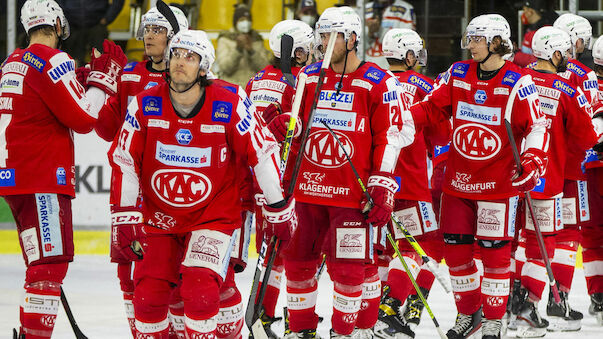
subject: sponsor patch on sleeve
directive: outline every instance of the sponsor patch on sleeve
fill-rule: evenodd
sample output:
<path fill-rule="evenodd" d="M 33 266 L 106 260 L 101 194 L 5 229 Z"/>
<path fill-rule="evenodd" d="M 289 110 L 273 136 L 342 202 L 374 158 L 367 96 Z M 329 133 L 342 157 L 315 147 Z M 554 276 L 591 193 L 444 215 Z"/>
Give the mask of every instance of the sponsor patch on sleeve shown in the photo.
<path fill-rule="evenodd" d="M 232 103 L 223 101 L 214 101 L 212 104 L 212 121 L 215 121 L 227 123 L 230 122 L 233 108 Z"/>
<path fill-rule="evenodd" d="M 40 72 L 43 70 L 46 64 L 46 61 L 29 51 L 28 51 L 23 54 L 23 55 L 21 60 L 35 69 Z"/>
<path fill-rule="evenodd" d="M 161 116 L 162 114 L 162 98 L 157 96 L 146 96 L 142 98 L 143 115 L 147 116 L 150 115 L 157 116 Z"/>
<path fill-rule="evenodd" d="M 382 80 L 386 73 L 385 72 L 374 67 L 369 67 L 368 69 L 363 76 L 363 78 L 367 79 L 372 82 L 376 84 L 380 83 L 381 79 Z"/>

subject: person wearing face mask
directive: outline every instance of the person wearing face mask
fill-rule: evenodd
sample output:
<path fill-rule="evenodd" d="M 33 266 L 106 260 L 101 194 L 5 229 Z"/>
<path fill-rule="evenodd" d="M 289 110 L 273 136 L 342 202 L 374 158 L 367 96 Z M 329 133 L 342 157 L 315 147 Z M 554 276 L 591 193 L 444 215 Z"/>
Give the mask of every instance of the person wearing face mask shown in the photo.
<path fill-rule="evenodd" d="M 252 24 L 252 19 L 249 7 L 243 4 L 239 4 L 235 9 L 233 16 L 233 26 L 230 30 L 221 32 L 218 38 L 218 43 L 216 53 L 216 59 L 220 78 L 229 82 L 245 87 L 249 79 L 269 63 L 269 56 L 268 52 L 264 47 L 263 39 L 259 33 L 251 28 Z"/>
<path fill-rule="evenodd" d="M 365 21 L 368 39 L 365 54 L 365 61 L 373 62 L 383 69 L 387 69 L 389 65 L 383 54 L 382 45 L 382 31 L 381 27 L 383 12 L 387 4 L 382 1 L 376 1 L 372 2 L 367 2 L 365 6 Z"/>
<path fill-rule="evenodd" d="M 296 19 L 301 21 L 307 24 L 311 27 L 314 28 L 317 21 L 319 17 L 319 15 L 317 11 L 316 4 L 315 0 L 302 0 L 300 3 L 299 9 L 296 13 Z"/>
<path fill-rule="evenodd" d="M 515 52 L 513 62 L 519 66 L 524 67 L 536 61 L 536 57 L 533 56 L 532 49 L 532 39 L 536 31 L 543 26 L 551 26 L 558 16 L 554 9 L 554 1 L 546 0 L 528 0 L 523 3 L 523 12 L 521 16 L 522 23 L 526 28 L 522 44 L 519 50 Z"/>

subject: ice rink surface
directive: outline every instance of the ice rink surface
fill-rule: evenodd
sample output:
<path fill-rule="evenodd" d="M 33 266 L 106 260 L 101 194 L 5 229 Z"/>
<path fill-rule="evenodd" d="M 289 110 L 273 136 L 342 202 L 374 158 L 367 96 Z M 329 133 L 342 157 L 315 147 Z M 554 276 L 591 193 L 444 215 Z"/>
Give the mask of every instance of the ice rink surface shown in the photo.
<path fill-rule="evenodd" d="M 115 272 L 115 264 L 111 264 L 107 256 L 78 256 L 71 265 L 64 283 L 64 289 L 77 322 L 84 333 L 91 339 L 131 338 L 127 324 L 117 278 Z M 12 328 L 18 326 L 18 305 L 20 301 L 24 276 L 24 265 L 21 255 L 0 255 L 0 338 L 11 338 Z M 584 277 L 582 269 L 577 269 L 574 278 L 574 286 L 570 296 L 570 302 L 574 308 L 584 313 L 585 317 L 582 324 L 582 330 L 578 332 L 562 333 L 548 333 L 545 338 L 566 338 L 571 337 L 584 339 L 589 338 L 602 338 L 603 327 L 597 326 L 594 318 L 586 313 L 590 302 L 587 295 Z M 451 294 L 446 294 L 436 281 L 428 301 L 445 333 L 453 325 L 456 312 Z M 330 326 L 332 284 L 325 271 L 320 281 L 317 313 L 326 319 L 319 326 L 319 334 L 327 339 Z M 235 277 L 245 302 L 247 300 L 256 259 L 252 259 L 250 264 L 244 272 Z M 54 332 L 53 338 L 75 338 L 61 306 Z M 423 319 L 417 330 L 417 338 L 438 338 L 434 326 L 427 313 L 423 312 Z M 277 316 L 282 315 L 282 307 L 286 304 L 282 293 L 277 308 Z M 277 333 L 282 333 L 283 327 L 282 321 L 276 327 Z M 545 314 L 545 302 L 540 303 L 541 314 Z M 248 332 L 245 327 L 244 334 L 245 339 Z"/>

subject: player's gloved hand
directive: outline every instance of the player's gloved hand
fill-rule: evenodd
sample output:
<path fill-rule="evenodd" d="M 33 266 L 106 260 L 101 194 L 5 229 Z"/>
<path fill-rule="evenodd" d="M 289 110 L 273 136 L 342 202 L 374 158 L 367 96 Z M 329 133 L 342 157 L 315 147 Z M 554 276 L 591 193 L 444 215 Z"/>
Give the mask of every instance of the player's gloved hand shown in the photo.
<path fill-rule="evenodd" d="M 90 65 L 86 64 L 85 66 L 80 67 L 75 70 L 76 74 L 76 78 L 79 83 L 85 88 L 87 88 L 87 79 L 91 71 Z"/>
<path fill-rule="evenodd" d="M 143 256 L 145 243 L 144 239 L 145 235 L 143 229 L 143 217 L 141 212 L 132 209 L 132 207 L 128 208 L 112 206 L 112 212 L 111 216 L 112 221 L 111 238 L 111 261 L 121 263 L 140 260 Z"/>
<path fill-rule="evenodd" d="M 512 173 L 512 186 L 516 187 L 521 192 L 531 191 L 537 184 L 540 176 L 545 171 L 547 159 L 546 154 L 541 150 L 530 148 L 523 153 L 520 158 L 521 162 L 521 169 L 515 168 Z"/>
<path fill-rule="evenodd" d="M 295 200 L 292 196 L 287 199 L 275 204 L 269 205 L 263 205 L 262 212 L 264 220 L 264 228 L 267 233 L 271 233 L 281 240 L 286 241 L 290 239 L 298 224 L 297 214 L 295 210 Z"/>
<path fill-rule="evenodd" d="M 291 117 L 289 113 L 285 113 L 275 117 L 268 125 L 268 128 L 272 133 L 278 143 L 284 142 L 286 136 L 290 118 Z M 301 134 L 301 123 L 296 119 L 296 125 L 294 130 L 293 137 L 296 138 Z"/>
<path fill-rule="evenodd" d="M 363 214 L 368 212 L 367 221 L 375 226 L 380 227 L 389 222 L 394 205 L 394 193 L 398 190 L 399 186 L 392 174 L 384 172 L 374 172 L 369 178 L 367 184 L 367 190 L 373 201 L 372 207 L 365 196 L 360 204 L 363 206 Z"/>
<path fill-rule="evenodd" d="M 282 110 L 280 104 L 277 102 L 275 102 L 270 104 L 266 107 L 262 113 L 262 116 L 265 122 L 268 124 L 276 117 L 282 114 Z"/>
<path fill-rule="evenodd" d="M 91 55 L 91 71 L 88 77 L 88 85 L 99 88 L 109 95 L 115 95 L 117 92 L 118 79 L 122 73 L 123 67 L 127 64 L 127 59 L 120 46 L 109 40 L 105 39 L 103 46 L 104 53 L 98 56 L 98 51 L 95 50 Z"/>

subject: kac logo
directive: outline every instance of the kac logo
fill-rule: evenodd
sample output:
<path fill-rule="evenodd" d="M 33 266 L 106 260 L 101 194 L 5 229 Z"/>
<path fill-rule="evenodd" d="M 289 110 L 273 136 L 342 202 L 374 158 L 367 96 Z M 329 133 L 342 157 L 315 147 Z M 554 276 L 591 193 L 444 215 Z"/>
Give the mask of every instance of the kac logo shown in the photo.
<path fill-rule="evenodd" d="M 176 135 L 177 142 L 182 145 L 189 145 L 192 139 L 192 133 L 187 129 L 179 129 Z"/>
<path fill-rule="evenodd" d="M 485 91 L 483 90 L 477 90 L 474 96 L 474 99 L 477 104 L 484 104 L 487 98 L 487 95 Z"/>

